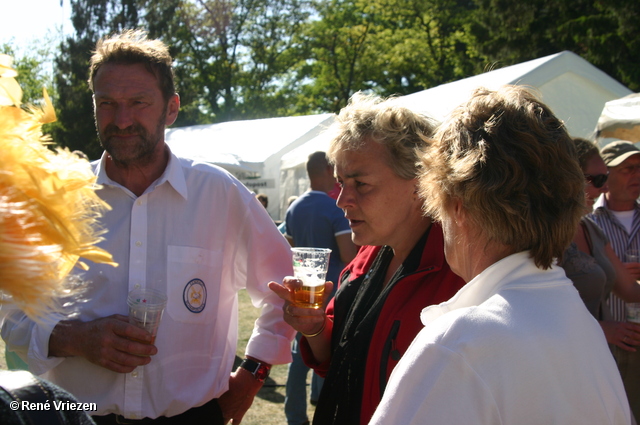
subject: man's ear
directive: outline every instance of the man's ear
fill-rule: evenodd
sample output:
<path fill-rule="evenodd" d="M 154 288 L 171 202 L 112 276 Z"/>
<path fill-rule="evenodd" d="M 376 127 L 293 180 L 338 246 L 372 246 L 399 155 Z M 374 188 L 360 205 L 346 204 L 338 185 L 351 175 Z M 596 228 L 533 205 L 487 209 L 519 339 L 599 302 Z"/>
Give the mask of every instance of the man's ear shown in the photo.
<path fill-rule="evenodd" d="M 176 92 L 171 98 L 168 102 L 167 107 L 167 112 L 165 121 L 165 125 L 168 126 L 172 125 L 176 120 L 179 112 L 180 104 L 180 97 Z"/>

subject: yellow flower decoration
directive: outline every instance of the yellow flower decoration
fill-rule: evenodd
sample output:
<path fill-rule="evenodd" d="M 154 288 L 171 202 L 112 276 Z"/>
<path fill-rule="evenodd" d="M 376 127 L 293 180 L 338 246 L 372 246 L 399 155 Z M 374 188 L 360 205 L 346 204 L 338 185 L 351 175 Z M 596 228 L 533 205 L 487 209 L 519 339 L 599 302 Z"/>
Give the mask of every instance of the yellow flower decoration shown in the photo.
<path fill-rule="evenodd" d="M 41 108 L 31 107 L 28 112 L 20 108 L 22 92 L 14 77 L 18 74 L 12 68 L 12 58 L 0 54 L 0 290 L 6 301 L 13 302 L 30 316 L 36 318 L 56 307 L 56 300 L 73 292 L 66 277 L 76 263 L 87 269 L 86 264 L 77 260 L 82 257 L 91 261 L 115 265 L 109 253 L 95 246 L 101 239 L 102 232 L 97 226 L 101 211 L 109 208 L 96 194 L 95 176 L 88 161 L 65 149 L 48 149 L 49 139 L 42 135 L 41 124 L 55 121 L 55 113 L 45 89 L 45 106 Z"/>

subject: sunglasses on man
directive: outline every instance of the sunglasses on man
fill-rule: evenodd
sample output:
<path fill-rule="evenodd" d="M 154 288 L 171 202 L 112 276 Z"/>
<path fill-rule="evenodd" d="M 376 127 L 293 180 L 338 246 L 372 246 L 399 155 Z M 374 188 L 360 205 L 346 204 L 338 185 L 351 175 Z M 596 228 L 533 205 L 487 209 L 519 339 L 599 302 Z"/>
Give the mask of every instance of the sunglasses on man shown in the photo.
<path fill-rule="evenodd" d="M 591 175 L 585 174 L 585 178 L 588 183 L 592 184 L 592 186 L 596 188 L 600 188 L 604 186 L 604 185 L 607 181 L 608 177 L 608 173 L 606 174 Z"/>

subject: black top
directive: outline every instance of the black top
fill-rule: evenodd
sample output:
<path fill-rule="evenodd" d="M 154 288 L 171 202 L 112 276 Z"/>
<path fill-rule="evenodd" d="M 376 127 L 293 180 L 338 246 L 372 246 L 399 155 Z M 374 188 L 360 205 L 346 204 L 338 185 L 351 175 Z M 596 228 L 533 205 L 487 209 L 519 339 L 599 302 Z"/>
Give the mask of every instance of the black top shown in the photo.
<path fill-rule="evenodd" d="M 313 421 L 313 425 L 336 425 L 343 424 L 356 425 L 360 423 L 360 417 L 365 370 L 370 342 L 379 316 L 389 293 L 399 280 L 418 269 L 429 231 L 427 231 L 418 242 L 403 263 L 392 277 L 386 287 L 383 287 L 384 279 L 394 254 L 390 247 L 383 246 L 366 274 L 349 282 L 349 272 L 343 273 L 340 287 L 336 294 L 334 305 L 334 322 L 332 334 L 332 354 L 330 366 L 326 376 L 316 408 Z"/>
<path fill-rule="evenodd" d="M 85 411 L 68 410 L 69 405 L 79 403 L 70 393 L 51 383 L 41 379 L 25 371 L 2 371 L 0 375 L 0 422 L 4 425 L 53 425 L 57 423 L 64 425 L 95 425 L 95 423 Z M 40 406 L 48 405 L 50 410 L 23 410 L 22 401 L 38 402 Z M 22 386 L 15 390 L 16 383 L 29 381 L 35 384 L 27 387 Z M 54 401 L 63 403 L 66 408 L 55 410 Z M 18 410 L 12 403 L 18 403 Z"/>

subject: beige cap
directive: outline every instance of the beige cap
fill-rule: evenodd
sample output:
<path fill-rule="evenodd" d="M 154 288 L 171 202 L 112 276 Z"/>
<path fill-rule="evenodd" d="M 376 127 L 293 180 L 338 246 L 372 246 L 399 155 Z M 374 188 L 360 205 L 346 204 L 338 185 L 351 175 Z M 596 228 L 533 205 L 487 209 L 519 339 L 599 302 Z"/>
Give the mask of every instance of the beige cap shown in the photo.
<path fill-rule="evenodd" d="M 632 155 L 640 154 L 640 150 L 632 143 L 627 141 L 619 140 L 606 145 L 600 152 L 601 155 L 605 163 L 608 167 L 614 167 L 620 164 Z"/>

